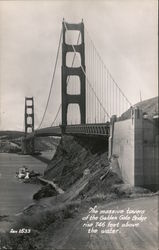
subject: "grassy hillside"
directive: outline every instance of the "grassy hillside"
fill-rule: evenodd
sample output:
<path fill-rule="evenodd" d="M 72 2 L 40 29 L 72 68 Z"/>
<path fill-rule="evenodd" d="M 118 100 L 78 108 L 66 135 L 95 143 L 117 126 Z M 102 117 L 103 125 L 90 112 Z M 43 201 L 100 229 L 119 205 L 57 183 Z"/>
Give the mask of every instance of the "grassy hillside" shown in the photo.
<path fill-rule="evenodd" d="M 147 113 L 149 117 L 153 117 L 153 115 L 158 114 L 158 96 L 150 99 L 145 100 L 134 105 L 133 107 L 138 107 L 143 110 L 143 113 Z M 131 117 L 131 109 L 128 109 L 127 111 L 123 113 L 119 119 L 119 120 L 123 120 L 128 119 Z"/>
<path fill-rule="evenodd" d="M 5 130 L 7 131 L 0 131 L 0 137 L 9 139 L 13 139 L 18 138 L 24 136 L 24 132 L 20 131 L 9 131 Z"/>

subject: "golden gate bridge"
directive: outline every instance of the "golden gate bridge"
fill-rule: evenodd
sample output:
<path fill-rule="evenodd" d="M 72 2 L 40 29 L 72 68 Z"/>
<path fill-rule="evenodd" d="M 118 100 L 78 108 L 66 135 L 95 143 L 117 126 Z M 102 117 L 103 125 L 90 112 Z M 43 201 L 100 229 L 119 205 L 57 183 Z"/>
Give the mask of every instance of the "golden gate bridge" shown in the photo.
<path fill-rule="evenodd" d="M 133 105 L 131 103 L 121 89 L 104 63 L 87 30 L 84 25 L 83 20 L 77 24 L 67 23 L 63 18 L 62 27 L 60 33 L 59 40 L 53 73 L 47 100 L 41 120 L 37 128 L 34 128 L 34 101 L 33 97 L 25 97 L 25 109 L 24 122 L 25 136 L 23 142 L 23 153 L 34 152 L 34 137 L 39 136 L 60 136 L 63 134 L 91 136 L 109 137 L 109 128 L 110 120 L 113 115 L 119 116 Z M 60 103 L 58 104 L 56 113 L 50 115 L 53 117 L 49 125 L 45 125 L 46 116 L 51 113 L 47 111 L 52 98 Z M 60 64 L 61 68 L 57 66 Z M 74 41 L 72 43 L 72 37 Z"/>

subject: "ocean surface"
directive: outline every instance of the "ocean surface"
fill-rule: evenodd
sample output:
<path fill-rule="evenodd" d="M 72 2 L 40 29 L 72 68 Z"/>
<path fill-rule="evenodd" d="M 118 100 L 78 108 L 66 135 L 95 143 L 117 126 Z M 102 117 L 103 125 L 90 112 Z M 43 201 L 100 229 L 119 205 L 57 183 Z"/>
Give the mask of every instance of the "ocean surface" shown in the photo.
<path fill-rule="evenodd" d="M 33 184 L 25 183 L 21 180 L 19 180 L 16 176 L 16 171 L 18 171 L 19 167 L 26 166 L 27 166 L 29 170 L 33 170 L 42 174 L 43 174 L 45 169 L 46 169 L 47 164 L 31 156 L 27 155 L 23 155 L 4 153 L 0 153 L 0 216 L 5 215 L 10 215 L 15 214 L 21 212 L 23 208 L 34 202 L 32 198 L 33 194 L 39 190 L 41 186 L 40 184 Z"/>

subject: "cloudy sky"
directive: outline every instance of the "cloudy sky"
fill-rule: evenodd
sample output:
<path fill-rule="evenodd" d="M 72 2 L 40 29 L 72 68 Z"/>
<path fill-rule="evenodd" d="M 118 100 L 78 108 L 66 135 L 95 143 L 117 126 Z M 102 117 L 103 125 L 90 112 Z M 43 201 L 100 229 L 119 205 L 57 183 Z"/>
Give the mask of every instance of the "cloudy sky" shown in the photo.
<path fill-rule="evenodd" d="M 134 104 L 139 100 L 141 90 L 142 100 L 157 96 L 157 35 L 157 0 L 129 0 L 73 1 L 62 0 L 58 1 L 16 1 L 0 1 L 0 129 L 22 129 L 24 117 L 24 100 L 25 96 L 34 96 L 35 100 L 36 126 L 40 122 L 47 98 L 53 70 L 61 27 L 63 16 L 67 22 L 77 23 L 84 19 L 84 23 L 91 37 L 103 60 L 119 85 L 130 101 Z M 50 114 L 52 117 L 56 110 L 59 98 L 57 98 L 58 92 L 50 109 Z"/>

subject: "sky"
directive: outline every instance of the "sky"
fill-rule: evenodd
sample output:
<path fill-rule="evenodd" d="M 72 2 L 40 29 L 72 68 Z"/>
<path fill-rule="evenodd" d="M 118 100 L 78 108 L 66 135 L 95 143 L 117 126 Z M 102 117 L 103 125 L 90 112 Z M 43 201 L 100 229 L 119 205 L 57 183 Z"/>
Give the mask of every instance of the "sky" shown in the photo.
<path fill-rule="evenodd" d="M 43 114 L 46 103 L 56 56 L 62 21 L 63 17 L 67 22 L 74 23 L 79 23 L 83 17 L 84 24 L 88 31 L 102 59 L 118 84 L 130 101 L 134 104 L 140 101 L 140 93 L 143 100 L 157 96 L 158 92 L 158 84 L 157 80 L 158 70 L 158 50 L 157 45 L 158 41 L 157 20 L 157 0 L 104 0 L 80 1 L 76 0 L 72 1 L 62 0 L 56 1 L 52 0 L 38 1 L 0 1 L 0 130 L 22 130 L 24 118 L 24 100 L 25 96 L 34 96 L 35 108 L 35 125 L 38 126 Z M 55 89 L 56 95 L 52 96 L 52 101 L 49 109 L 48 122 L 54 115 L 60 100 L 57 97 L 60 91 Z M 57 84 L 61 84 L 59 79 Z"/>

